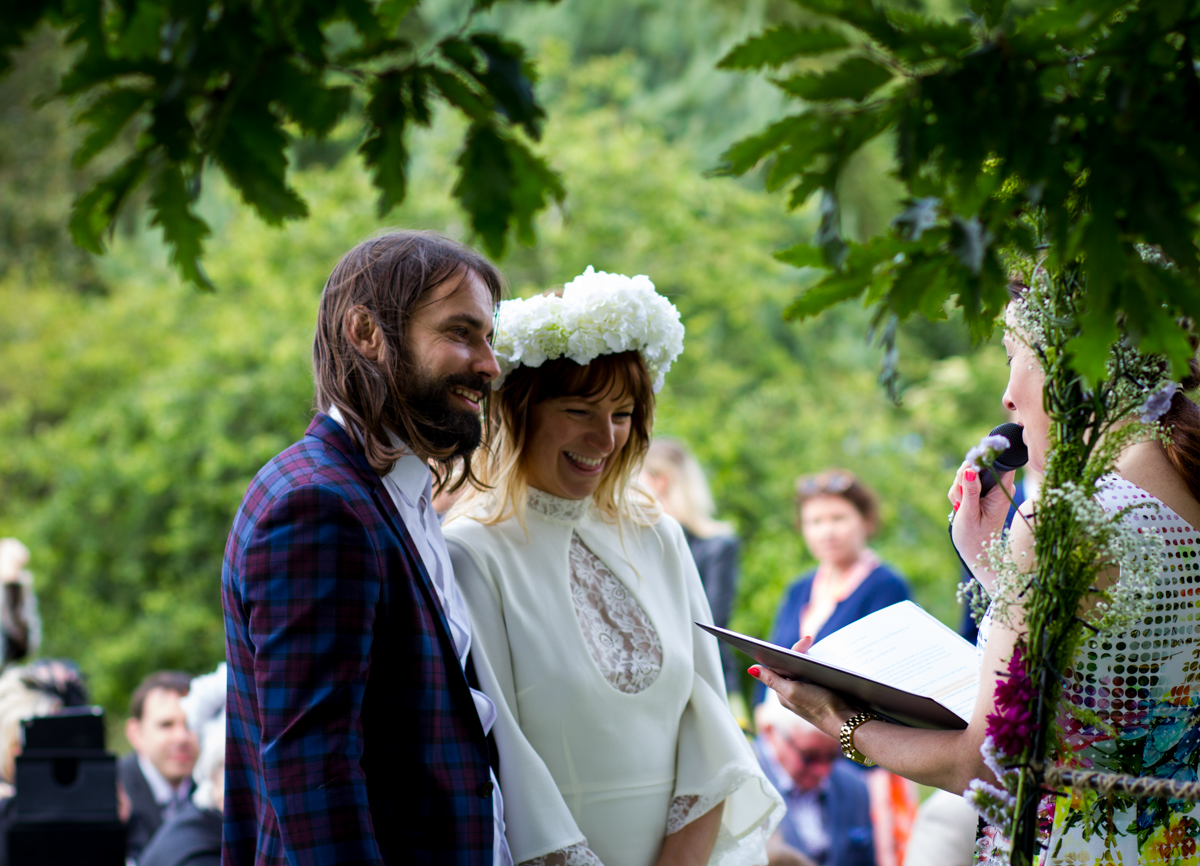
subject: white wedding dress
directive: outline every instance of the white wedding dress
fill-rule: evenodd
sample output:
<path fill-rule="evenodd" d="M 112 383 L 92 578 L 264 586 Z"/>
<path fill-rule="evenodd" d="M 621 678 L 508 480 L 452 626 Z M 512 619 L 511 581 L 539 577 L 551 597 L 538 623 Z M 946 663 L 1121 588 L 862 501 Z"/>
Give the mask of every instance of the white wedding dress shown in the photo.
<path fill-rule="evenodd" d="M 515 863 L 542 866 L 654 866 L 664 838 L 724 802 L 722 822 L 711 864 L 738 866 L 766 863 L 765 842 L 784 813 L 783 801 L 765 777 L 728 708 L 715 639 L 695 627 L 694 621 L 712 622 L 705 595 L 680 526 L 668 516 L 652 527 L 606 522 L 587 500 L 565 500 L 531 489 L 524 528 L 516 518 L 488 527 L 466 516 L 447 522 L 445 534 L 456 578 L 470 610 L 474 639 L 472 654 L 481 689 L 497 704 L 496 734 L 508 840 Z"/>

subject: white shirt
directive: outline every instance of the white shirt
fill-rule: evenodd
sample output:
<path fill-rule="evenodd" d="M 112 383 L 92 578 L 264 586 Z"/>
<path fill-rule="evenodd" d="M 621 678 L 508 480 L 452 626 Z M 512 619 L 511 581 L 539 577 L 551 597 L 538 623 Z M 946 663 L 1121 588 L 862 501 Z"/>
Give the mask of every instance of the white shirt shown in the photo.
<path fill-rule="evenodd" d="M 187 799 L 191 786 L 191 777 L 185 777 L 177 785 L 173 786 L 144 755 L 138 754 L 137 761 L 143 776 L 146 780 L 156 803 L 164 809 L 164 821 L 169 816 L 165 814 L 169 806 L 172 813 Z"/>
<path fill-rule="evenodd" d="M 413 541 L 421 560 L 429 575 L 448 623 L 459 662 L 465 668 L 472 641 L 470 621 L 466 605 L 455 580 L 439 519 L 432 505 L 432 474 L 427 463 L 411 452 L 398 460 L 383 479 L 384 485 Z M 495 866 L 514 866 L 506 839 L 501 789 L 493 771 L 489 770 L 493 787 L 494 859 Z M 485 736 L 490 732 L 497 716 L 496 706 L 484 693 L 472 688 L 471 693 Z M 336 406 L 331 406 L 327 414 L 344 429 L 347 424 Z M 402 446 L 402 442 L 393 436 L 393 445 Z"/>

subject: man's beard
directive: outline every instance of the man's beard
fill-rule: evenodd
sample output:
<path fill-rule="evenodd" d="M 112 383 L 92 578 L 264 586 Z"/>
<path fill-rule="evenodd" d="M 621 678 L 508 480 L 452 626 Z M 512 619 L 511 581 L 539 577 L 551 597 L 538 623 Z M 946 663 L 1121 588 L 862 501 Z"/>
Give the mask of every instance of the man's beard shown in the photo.
<path fill-rule="evenodd" d="M 418 367 L 405 395 L 409 406 L 418 410 L 408 420 L 431 448 L 438 450 L 452 449 L 451 457 L 464 457 L 476 450 L 482 442 L 482 425 L 479 414 L 453 405 L 450 388 L 455 385 L 484 395 L 490 386 L 485 378 L 468 374 L 454 374 L 438 379 L 429 376 Z"/>

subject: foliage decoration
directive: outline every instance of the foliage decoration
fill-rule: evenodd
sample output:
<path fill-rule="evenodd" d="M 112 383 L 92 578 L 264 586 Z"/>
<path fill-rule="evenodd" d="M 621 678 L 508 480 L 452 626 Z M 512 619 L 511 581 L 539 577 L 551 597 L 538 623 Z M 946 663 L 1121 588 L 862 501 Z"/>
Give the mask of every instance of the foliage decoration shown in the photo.
<path fill-rule="evenodd" d="M 1019 11 L 1006 0 L 971 0 L 969 14 L 952 23 L 868 0 L 795 0 L 812 15 L 811 27 L 777 27 L 736 46 L 722 62 L 726 68 L 779 70 L 772 80 L 785 94 L 805 101 L 805 109 L 728 148 L 719 171 L 739 176 L 762 165 L 768 189 L 789 189 L 792 208 L 820 193 L 822 222 L 812 242 L 778 253 L 785 262 L 829 271 L 788 309 L 790 317 L 806 318 L 844 300 L 860 297 L 875 308 L 876 324 L 886 341 L 886 322 L 919 313 L 936 320 L 956 303 L 977 337 L 985 336 L 1007 301 L 1005 250 L 1031 255 L 1040 242 L 1050 273 L 1076 266 L 1087 287 L 1086 323 L 1069 346 L 1079 372 L 1090 382 L 1103 377 L 1108 347 L 1118 335 L 1118 319 L 1136 346 L 1167 355 L 1178 371 L 1191 352 L 1174 320 L 1200 309 L 1200 259 L 1195 248 L 1200 199 L 1200 3 L 1115 0 L 1063 0 Z M 909 196 L 887 232 L 857 241 L 843 238 L 837 197 L 849 163 L 867 142 L 885 134 L 894 142 L 896 172 Z M 1156 245 L 1176 268 L 1150 268 L 1138 253 L 1139 244 Z M 1037 240 L 1025 217 L 1033 211 L 1044 216 L 1044 231 Z M 884 369 L 893 386 L 896 371 Z"/>
<path fill-rule="evenodd" d="M 1009 863 L 1029 864 L 1037 861 L 1039 821 L 1047 762 L 1072 762 L 1060 724 L 1064 714 L 1082 712 L 1070 702 L 1061 700 L 1062 674 L 1072 665 L 1084 637 L 1117 635 L 1148 610 L 1163 563 L 1163 542 L 1157 533 L 1144 533 L 1125 518 L 1139 505 L 1107 513 L 1094 497 L 1107 484 L 1119 453 L 1132 442 L 1163 435 L 1156 422 L 1163 412 L 1158 396 L 1174 392 L 1165 357 L 1138 352 L 1125 340 L 1111 345 L 1104 378 L 1088 384 L 1075 368 L 1070 348 L 1081 330 L 1080 309 L 1086 299 L 1082 274 L 1075 270 L 1055 277 L 1037 268 L 1030 289 L 1009 309 L 1010 336 L 1025 343 L 1045 374 L 1045 405 L 1051 421 L 1051 446 L 1034 515 L 1034 562 L 1013 554 L 1007 535 L 994 539 L 987 552 L 988 568 L 997 574 L 990 605 L 994 617 L 1020 632 L 1017 646 L 996 686 L 994 714 L 988 716 L 988 758 L 1005 769 L 996 776 L 1007 787 L 1010 808 L 998 824 L 1012 844 Z M 1119 832 L 1105 826 L 1104 816 L 1111 806 L 1107 799 L 1093 796 L 1084 799 L 1083 820 L 1100 832 Z M 965 794 L 993 819 L 1000 801 L 991 786 L 974 786 Z M 1006 841 L 993 838 L 996 854 Z M 1086 723 L 1101 724 L 1092 712 Z"/>
<path fill-rule="evenodd" d="M 61 79 L 59 96 L 86 99 L 76 121 L 91 129 L 73 157 L 77 167 L 112 149 L 127 128 L 135 130 L 135 143 L 123 161 L 77 198 L 69 225 L 77 245 L 99 253 L 120 212 L 139 188 L 147 188 L 153 222 L 161 228 L 179 273 L 198 287 L 212 288 L 200 261 L 209 226 L 195 211 L 205 166 L 216 165 L 264 221 L 273 225 L 308 215 L 307 205 L 289 181 L 288 147 L 295 136 L 325 137 L 360 105 L 366 131 L 359 150 L 377 188 L 379 215 L 385 214 L 406 197 L 409 166 L 408 139 L 414 126 L 429 126 L 438 101 L 451 105 L 470 122 L 453 191 L 491 254 L 502 255 L 510 228 L 531 243 L 533 214 L 565 194 L 558 178 L 529 145 L 540 138 L 544 112 L 533 94 L 534 71 L 521 45 L 470 27 L 474 14 L 493 5 L 495 0 L 474 0 L 463 27 L 428 46 L 405 34 L 401 22 L 419 0 L 280 0 L 268 4 L 245 0 L 30 0 L 7 10 L 0 25 L 0 74 L 40 23 L 68 31 L 68 41 L 79 46 L 78 58 Z"/>
<path fill-rule="evenodd" d="M 1200 259 L 1196 246 L 1200 203 L 1200 89 L 1196 51 L 1200 41 L 1200 2 L 1062 0 L 1020 9 L 1003 0 L 971 0 L 969 15 L 951 23 L 868 0 L 795 0 L 812 14 L 811 25 L 841 32 L 850 44 L 837 54 L 815 50 L 812 38 L 793 38 L 789 58 L 786 31 L 751 39 L 726 56 L 731 68 L 771 68 L 778 88 L 807 102 L 805 109 L 728 149 L 720 171 L 738 176 L 762 166 L 768 189 L 788 189 L 792 208 L 819 194 L 821 222 L 811 241 L 778 253 L 781 261 L 826 272 L 787 311 L 794 318 L 810 317 L 843 300 L 861 298 L 874 309 L 874 327 L 886 347 L 883 379 L 896 388 L 894 324 L 917 313 L 936 320 L 957 304 L 977 338 L 987 335 L 1009 300 L 1006 288 L 1014 273 L 1036 277 L 1016 328 L 1043 366 L 1051 439 L 1033 532 L 1035 560 L 1007 561 L 992 602 L 998 615 L 1020 610 L 1023 638 L 998 691 L 988 748 L 1004 789 L 976 786 L 973 796 L 1012 841 L 986 852 L 990 862 L 1033 863 L 1038 857 L 1040 805 L 1046 762 L 1066 759 L 1058 727 L 1062 679 L 1087 631 L 1117 629 L 1145 603 L 1157 555 L 1124 529 L 1124 515 L 1104 515 L 1093 499 L 1121 448 L 1143 435 L 1165 409 L 1193 351 L 1187 337 L 1200 302 Z M 856 241 L 842 236 L 838 192 L 853 156 L 881 135 L 894 142 L 896 174 L 908 195 L 886 231 Z M 1077 815 L 1095 830 L 1112 800 L 1088 795 Z M 1146 810 L 1146 834 L 1168 829 L 1171 809 Z M 1148 774 L 1168 766 L 1161 756 L 1136 767 Z M 1183 724 L 1155 719 L 1168 739 Z M 1105 579 L 1119 562 L 1120 581 Z"/>

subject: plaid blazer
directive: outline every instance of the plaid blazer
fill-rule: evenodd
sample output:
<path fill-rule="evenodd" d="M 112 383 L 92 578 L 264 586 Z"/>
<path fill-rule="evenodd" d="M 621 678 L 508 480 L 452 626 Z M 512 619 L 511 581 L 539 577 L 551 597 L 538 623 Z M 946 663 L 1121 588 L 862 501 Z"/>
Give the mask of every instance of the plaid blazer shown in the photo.
<path fill-rule="evenodd" d="M 254 478 L 234 519 L 224 558 L 222 585 L 229 682 L 228 696 L 223 859 L 225 866 L 325 864 L 491 864 L 493 826 L 488 747 L 441 608 L 428 575 L 379 476 L 337 422 L 319 413 L 302 439 L 269 462 Z"/>

